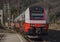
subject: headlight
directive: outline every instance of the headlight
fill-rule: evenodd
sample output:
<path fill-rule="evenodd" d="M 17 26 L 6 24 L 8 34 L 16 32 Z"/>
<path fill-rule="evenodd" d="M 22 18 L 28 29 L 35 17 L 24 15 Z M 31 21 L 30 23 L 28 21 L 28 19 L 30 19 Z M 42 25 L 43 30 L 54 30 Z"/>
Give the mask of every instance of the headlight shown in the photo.
<path fill-rule="evenodd" d="M 29 24 L 32 26 L 34 26 L 34 24 Z"/>

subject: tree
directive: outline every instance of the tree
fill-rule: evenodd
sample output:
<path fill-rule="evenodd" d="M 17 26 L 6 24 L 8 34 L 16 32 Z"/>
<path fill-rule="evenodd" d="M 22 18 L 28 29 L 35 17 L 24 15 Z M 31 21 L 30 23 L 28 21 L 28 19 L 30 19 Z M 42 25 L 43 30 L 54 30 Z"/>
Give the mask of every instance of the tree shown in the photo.
<path fill-rule="evenodd" d="M 12 7 L 11 10 L 11 20 L 13 15 L 13 19 L 16 18 L 17 14 L 17 9 L 14 7 Z"/>

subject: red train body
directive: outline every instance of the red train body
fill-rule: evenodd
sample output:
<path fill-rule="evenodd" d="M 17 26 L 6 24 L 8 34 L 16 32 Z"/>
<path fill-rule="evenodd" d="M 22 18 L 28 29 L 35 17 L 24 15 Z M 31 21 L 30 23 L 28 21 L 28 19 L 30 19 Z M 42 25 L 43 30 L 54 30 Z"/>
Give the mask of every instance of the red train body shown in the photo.
<path fill-rule="evenodd" d="M 49 20 L 48 16 L 47 11 L 46 9 L 40 6 L 37 5 L 29 7 L 25 10 L 27 11 L 24 11 L 21 15 L 20 13 L 20 17 L 19 15 L 15 20 L 16 21 L 21 21 L 17 23 L 21 25 L 20 26 L 19 28 L 23 30 L 26 35 L 33 36 L 37 36 L 42 34 L 47 33 L 49 25 Z"/>

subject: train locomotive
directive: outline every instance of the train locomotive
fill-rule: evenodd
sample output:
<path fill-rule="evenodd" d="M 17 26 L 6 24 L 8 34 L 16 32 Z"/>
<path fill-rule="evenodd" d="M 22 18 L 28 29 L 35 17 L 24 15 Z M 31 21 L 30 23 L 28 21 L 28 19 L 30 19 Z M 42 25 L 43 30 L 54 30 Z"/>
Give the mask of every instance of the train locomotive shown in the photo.
<path fill-rule="evenodd" d="M 44 35 L 47 34 L 49 25 L 49 20 L 48 16 L 47 9 L 46 9 L 43 7 L 39 5 L 34 5 L 30 7 L 28 7 L 22 14 L 21 13 L 19 17 L 14 20 L 17 21 L 15 20 L 20 21 L 19 23 L 20 25 L 20 28 L 19 26 L 20 30 L 23 30 L 27 37 L 35 37 L 33 38 L 37 37 L 36 38 L 40 36 L 40 35 Z"/>

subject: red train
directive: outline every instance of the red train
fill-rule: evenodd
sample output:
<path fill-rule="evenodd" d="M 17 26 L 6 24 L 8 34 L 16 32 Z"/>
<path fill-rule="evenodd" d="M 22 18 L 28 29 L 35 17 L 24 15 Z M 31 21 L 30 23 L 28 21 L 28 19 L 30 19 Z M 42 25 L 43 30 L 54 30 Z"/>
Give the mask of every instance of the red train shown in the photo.
<path fill-rule="evenodd" d="M 17 23 L 21 26 L 19 28 L 24 31 L 25 34 L 29 37 L 34 37 L 34 38 L 39 36 L 43 34 L 46 34 L 48 31 L 49 24 L 49 20 L 47 12 L 47 11 L 48 10 L 43 7 L 39 5 L 34 5 L 32 6 L 27 8 L 26 11 L 24 11 L 21 15 L 20 13 L 20 17 L 19 15 L 15 20 L 16 21 L 20 21 Z"/>

